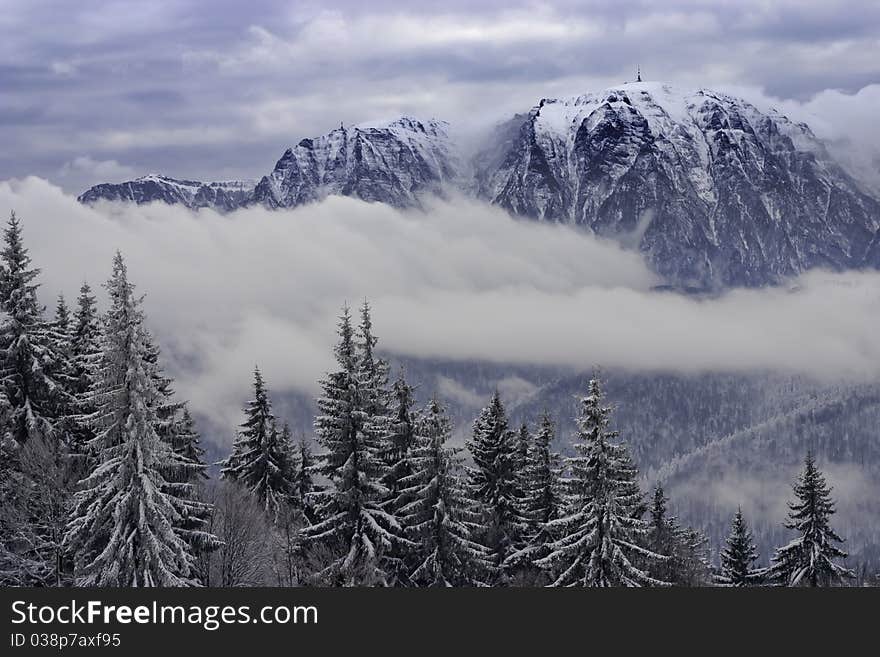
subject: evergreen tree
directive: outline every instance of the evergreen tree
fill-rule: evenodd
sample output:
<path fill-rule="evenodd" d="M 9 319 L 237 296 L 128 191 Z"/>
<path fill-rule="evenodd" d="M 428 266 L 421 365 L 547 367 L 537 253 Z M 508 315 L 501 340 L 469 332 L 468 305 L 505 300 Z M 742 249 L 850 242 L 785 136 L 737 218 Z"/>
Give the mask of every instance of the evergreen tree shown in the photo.
<path fill-rule="evenodd" d="M 532 441 L 532 436 L 528 428 L 527 424 L 523 421 L 516 436 L 515 447 L 516 451 L 515 458 L 515 472 L 517 476 L 517 489 L 516 491 L 519 502 L 522 517 L 528 516 L 527 499 L 530 486 L 529 473 L 529 452 Z"/>
<path fill-rule="evenodd" d="M 63 355 L 58 352 L 55 332 L 51 324 L 43 320 L 43 310 L 37 299 L 38 284 L 34 282 L 40 271 L 31 267 L 31 258 L 23 244 L 21 224 L 13 212 L 4 233 L 5 247 L 0 255 L 0 310 L 4 310 L 5 316 L 0 326 L 0 385 L 7 404 L 6 421 L 7 429 L 19 444 L 23 444 L 31 437 L 61 439 L 56 427 L 57 411 L 65 405 L 64 386 L 55 378 L 63 368 Z"/>
<path fill-rule="evenodd" d="M 661 485 L 655 487 L 649 511 L 648 532 L 646 539 L 646 546 L 651 552 L 667 557 L 663 559 L 643 559 L 643 568 L 652 578 L 680 586 L 701 586 L 710 584 L 711 568 L 708 557 L 708 538 L 694 528 L 681 526 L 677 518 L 668 514 L 668 500 Z"/>
<path fill-rule="evenodd" d="M 57 330 L 54 322 L 45 320 L 37 297 L 39 269 L 32 268 L 30 256 L 22 241 L 22 227 L 13 212 L 4 232 L 5 245 L 0 256 L 0 310 L 3 316 L 0 322 L 0 410 L 2 414 L 3 435 L 0 439 L 0 476 L 4 482 L 0 556 L 0 569 L 22 577 L 18 584 L 33 585 L 60 584 L 64 578 L 61 540 L 71 479 L 67 453 L 67 425 L 65 421 L 69 400 L 64 384 L 66 336 Z"/>
<path fill-rule="evenodd" d="M 526 489 L 528 518 L 534 533 L 545 525 L 558 517 L 562 503 L 559 490 L 559 456 L 550 449 L 555 437 L 555 425 L 549 414 L 545 412 L 542 417 L 539 429 L 529 450 L 526 468 L 528 484 Z"/>
<path fill-rule="evenodd" d="M 300 470 L 299 460 L 300 452 L 298 448 L 294 446 L 292 432 L 289 423 L 285 421 L 282 426 L 279 443 L 281 450 L 285 453 L 290 471 L 291 493 L 291 499 L 295 507 L 300 507 L 300 500 L 296 490 L 297 477 Z"/>
<path fill-rule="evenodd" d="M 679 586 L 696 587 L 707 586 L 713 584 L 713 569 L 710 561 L 708 537 L 699 529 L 688 526 L 678 527 L 676 549 L 672 559 L 675 569 L 671 584 Z"/>
<path fill-rule="evenodd" d="M 77 306 L 72 320 L 71 337 L 71 344 L 76 390 L 79 395 L 87 393 L 91 386 L 92 375 L 100 361 L 101 351 L 101 330 L 96 300 L 88 283 L 83 283 L 77 301 Z"/>
<path fill-rule="evenodd" d="M 387 469 L 381 481 L 388 491 L 382 505 L 383 510 L 396 517 L 402 524 L 401 510 L 409 501 L 403 491 L 406 486 L 402 482 L 412 474 L 410 454 L 416 443 L 416 430 L 417 418 L 412 408 L 414 403 L 412 389 L 406 382 L 401 372 L 392 387 L 391 396 L 391 408 L 383 450 L 383 458 Z M 391 579 L 390 583 L 405 582 L 409 576 L 408 551 L 406 544 L 398 541 L 387 554 L 390 563 L 389 574 Z"/>
<path fill-rule="evenodd" d="M 208 523 L 211 507 L 200 500 L 200 483 L 207 478 L 206 465 L 202 459 L 203 451 L 200 446 L 200 438 L 185 402 L 176 398 L 173 379 L 166 375 L 161 365 L 161 349 L 151 334 L 144 330 L 144 363 L 157 393 L 150 402 L 153 407 L 157 435 L 172 448 L 177 457 L 167 464 L 163 474 L 166 480 L 166 490 L 183 503 L 178 509 L 181 519 L 176 529 L 190 544 L 198 556 L 198 563 L 204 563 L 203 554 L 217 548 L 219 543 L 215 536 L 204 530 Z"/>
<path fill-rule="evenodd" d="M 481 541 L 490 552 L 495 577 L 500 576 L 502 567 L 507 557 L 521 546 L 520 542 L 526 530 L 526 523 L 521 513 L 520 482 L 517 470 L 519 455 L 517 435 L 509 430 L 505 410 L 497 390 L 474 424 L 472 438 L 467 444 L 475 465 L 468 472 L 469 497 L 476 505 L 476 511 L 483 516 L 485 523 Z"/>
<path fill-rule="evenodd" d="M 55 417 L 60 418 L 63 427 L 62 434 L 66 442 L 70 438 L 73 427 L 73 416 L 76 411 L 75 380 L 73 357 L 73 319 L 63 294 L 58 295 L 54 319 L 48 324 L 49 334 L 58 358 L 55 377 L 58 384 L 62 387 L 64 394 L 58 396 L 58 406 L 55 410 Z"/>
<path fill-rule="evenodd" d="M 294 480 L 296 469 L 292 457 L 292 449 L 289 444 L 289 435 L 285 436 L 278 430 L 276 420 L 271 411 L 271 404 L 268 392 L 259 369 L 254 370 L 254 399 L 244 408 L 245 420 L 233 445 L 232 453 L 221 465 L 221 477 L 238 482 L 255 496 L 271 520 L 275 521 L 281 512 L 295 500 Z"/>
<path fill-rule="evenodd" d="M 107 285 L 111 306 L 106 316 L 101 365 L 98 374 L 95 397 L 97 408 L 94 419 L 97 430 L 92 446 L 97 456 L 97 466 L 80 484 L 80 489 L 74 496 L 74 505 L 65 541 L 75 556 L 77 584 L 83 586 L 183 586 L 195 584 L 194 573 L 195 562 L 190 545 L 177 531 L 182 521 L 179 509 L 187 507 L 189 499 L 175 496 L 163 474 L 179 458 L 157 433 L 155 407 L 151 402 L 159 394 L 145 358 L 149 346 L 140 299 L 135 297 L 122 256 L 117 253 L 113 265 L 113 274 Z"/>
<path fill-rule="evenodd" d="M 789 586 L 827 586 L 855 575 L 850 570 L 836 563 L 835 559 L 845 558 L 848 554 L 834 544 L 844 542 L 831 527 L 829 521 L 836 509 L 824 477 L 817 467 L 812 454 L 807 454 L 804 469 L 793 488 L 797 500 L 789 503 L 789 520 L 784 527 L 797 531 L 799 536 L 783 547 L 777 549 L 768 572 L 769 577 L 781 584 Z"/>
<path fill-rule="evenodd" d="M 357 329 L 356 350 L 356 374 L 360 391 L 362 409 L 369 429 L 377 436 L 385 436 L 390 422 L 389 411 L 389 392 L 388 388 L 389 368 L 388 362 L 378 356 L 374 352 L 379 339 L 373 334 L 370 308 L 368 302 L 364 300 L 360 312 L 360 322 Z"/>
<path fill-rule="evenodd" d="M 402 371 L 392 387 L 393 407 L 391 413 L 391 420 L 385 442 L 384 459 L 388 468 L 383 480 L 384 485 L 389 489 L 386 510 L 395 515 L 397 504 L 400 500 L 400 480 L 411 474 L 410 467 L 409 453 L 415 443 L 416 436 L 415 431 L 416 418 L 413 409 L 414 402 L 412 389 L 405 380 Z"/>
<path fill-rule="evenodd" d="M 355 342 L 355 374 L 357 381 L 361 427 L 371 443 L 376 445 L 380 456 L 386 465 L 396 448 L 391 444 L 394 419 L 391 415 L 392 400 L 388 385 L 389 373 L 389 364 L 374 352 L 379 340 L 373 333 L 370 307 L 365 299 L 360 310 L 360 320 L 357 330 Z M 389 474 L 386 468 L 382 476 L 383 484 L 387 485 Z"/>
<path fill-rule="evenodd" d="M 156 420 L 156 429 L 161 438 L 174 447 L 178 441 L 176 435 L 181 426 L 182 414 L 185 403 L 175 398 L 174 385 L 173 379 L 166 375 L 161 365 L 161 349 L 149 332 L 145 331 L 145 347 L 144 358 L 146 367 L 158 394 L 151 401 L 154 407 Z"/>
<path fill-rule="evenodd" d="M 349 310 L 345 307 L 338 326 L 339 341 L 333 351 L 339 368 L 320 381 L 323 394 L 318 400 L 319 414 L 315 421 L 316 438 L 325 451 L 320 456 L 319 472 L 331 482 L 331 487 L 315 495 L 320 521 L 303 531 L 315 550 L 320 543 L 335 555 L 316 576 L 349 586 L 387 584 L 388 576 L 384 557 L 402 531 L 397 519 L 380 508 L 388 489 L 380 482 L 387 470 L 381 456 L 385 447 L 384 436 L 372 422 L 371 412 L 379 406 L 376 381 L 371 374 L 371 367 L 362 363 L 358 355 Z M 365 354 L 374 344 L 370 333 L 363 345 Z"/>
<path fill-rule="evenodd" d="M 67 305 L 66 300 L 63 294 L 59 294 L 56 304 L 55 317 L 54 315 L 53 326 L 59 335 L 64 336 L 66 342 L 70 342 L 72 337 L 73 322 L 71 313 Z"/>
<path fill-rule="evenodd" d="M 506 560 L 505 567 L 509 569 L 524 569 L 529 571 L 525 576 L 527 583 L 541 583 L 542 571 L 533 564 L 538 560 L 547 556 L 550 551 L 548 545 L 554 540 L 547 524 L 559 517 L 562 507 L 562 501 L 559 488 L 560 471 L 558 454 L 551 452 L 550 448 L 555 438 L 555 425 L 549 414 L 544 412 L 538 430 L 528 448 L 526 462 L 523 468 L 524 476 L 524 516 L 527 523 L 527 540 L 524 547 L 510 555 Z"/>
<path fill-rule="evenodd" d="M 209 529 L 213 510 L 212 505 L 204 502 L 204 484 L 208 478 L 207 465 L 203 459 L 204 451 L 200 444 L 201 439 L 187 407 L 183 403 L 178 422 L 163 439 L 169 444 L 177 457 L 164 472 L 167 482 L 164 490 L 172 492 L 174 498 L 182 502 L 177 509 L 181 519 L 174 528 L 190 545 L 197 559 L 198 577 L 202 584 L 207 584 L 208 574 L 205 570 L 207 554 L 219 548 L 221 542 Z"/>
<path fill-rule="evenodd" d="M 85 451 L 85 446 L 91 442 L 95 434 L 88 419 L 96 410 L 93 390 L 101 360 L 101 329 L 97 309 L 96 300 L 88 284 L 83 283 L 77 301 L 77 306 L 72 320 L 71 339 L 71 387 L 73 395 L 73 417 L 74 421 L 71 440 L 71 451 L 81 456 Z"/>
<path fill-rule="evenodd" d="M 471 540 L 468 520 L 474 521 L 470 514 L 463 486 L 457 475 L 461 465 L 457 449 L 445 446 L 451 434 L 451 426 L 443 408 L 434 398 L 420 416 L 417 441 L 408 458 L 411 473 L 399 480 L 404 487 L 400 495 L 407 501 L 401 508 L 407 535 L 417 547 L 412 550 L 413 568 L 408 580 L 415 586 L 462 586 L 473 585 L 485 567 L 483 563 L 487 555 L 485 548 Z"/>
<path fill-rule="evenodd" d="M 294 495 L 298 500 L 308 523 L 312 524 L 316 522 L 318 518 L 316 510 L 313 503 L 313 499 L 319 488 L 314 480 L 313 472 L 318 468 L 310 446 L 305 437 L 301 437 L 296 449 L 298 453 L 297 463 L 298 467 L 294 480 Z"/>
<path fill-rule="evenodd" d="M 661 560 L 651 560 L 644 564 L 646 572 L 651 576 L 656 579 L 672 583 L 676 582 L 676 574 L 678 570 L 675 557 L 679 551 L 680 528 L 676 518 L 668 515 L 668 499 L 661 484 L 657 483 L 654 489 L 649 510 L 649 531 L 647 535 L 646 546 L 653 552 L 669 558 Z"/>
<path fill-rule="evenodd" d="M 564 516 L 547 524 L 553 531 L 558 532 L 558 537 L 550 546 L 551 553 L 536 563 L 549 569 L 554 577 L 553 586 L 637 586 L 662 584 L 634 564 L 635 556 L 644 559 L 664 559 L 660 555 L 640 546 L 648 532 L 647 523 L 640 518 L 642 502 L 637 483 L 637 472 L 624 445 L 616 443 L 617 433 L 608 429 L 611 408 L 604 406 L 599 381 L 594 379 L 590 383 L 588 395 L 582 399 L 582 408 L 578 421 L 579 429 L 574 447 L 578 455 L 565 460 L 571 475 L 564 482 L 567 509 Z"/>
<path fill-rule="evenodd" d="M 185 461 L 193 465 L 189 469 L 189 480 L 207 479 L 207 465 L 204 460 L 204 449 L 201 445 L 201 437 L 196 428 L 195 423 L 185 403 L 182 410 L 178 426 L 173 434 L 172 446 L 176 453 Z"/>
<path fill-rule="evenodd" d="M 720 584 L 730 586 L 741 587 L 759 584 L 761 576 L 761 571 L 753 568 L 753 563 L 758 559 L 758 553 L 753 541 L 751 532 L 744 519 L 741 508 L 738 508 L 731 525 L 731 529 L 724 548 L 720 553 L 721 567 L 720 573 L 717 579 Z"/>

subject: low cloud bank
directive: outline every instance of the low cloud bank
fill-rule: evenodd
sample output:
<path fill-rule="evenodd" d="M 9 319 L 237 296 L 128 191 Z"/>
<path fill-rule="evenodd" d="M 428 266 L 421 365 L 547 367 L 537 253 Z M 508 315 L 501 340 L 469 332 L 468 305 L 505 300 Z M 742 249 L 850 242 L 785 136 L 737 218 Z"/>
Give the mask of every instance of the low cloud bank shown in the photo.
<path fill-rule="evenodd" d="M 501 211 L 466 199 L 434 204 L 427 212 L 405 212 L 341 197 L 291 211 L 270 212 L 256 208 L 223 215 L 163 205 L 85 207 L 43 179 L 0 181 L 0 212 L 15 209 L 24 222 L 25 240 L 36 265 L 42 267 L 42 301 L 51 307 L 59 291 L 72 301 L 83 279 L 96 287 L 107 278 L 113 251 L 122 250 L 139 291 L 147 294 L 146 309 L 180 390 L 197 411 L 233 425 L 249 388 L 251 368 L 259 362 L 274 390 L 315 391 L 315 381 L 330 367 L 336 317 L 343 301 L 355 306 L 368 297 L 374 307 L 374 323 L 383 348 L 405 355 L 588 368 L 594 366 L 685 371 L 765 369 L 798 372 L 824 378 L 872 378 L 880 373 L 880 274 L 812 272 L 781 288 L 732 291 L 718 298 L 701 300 L 651 289 L 657 282 L 637 254 L 571 229 L 512 219 Z"/>

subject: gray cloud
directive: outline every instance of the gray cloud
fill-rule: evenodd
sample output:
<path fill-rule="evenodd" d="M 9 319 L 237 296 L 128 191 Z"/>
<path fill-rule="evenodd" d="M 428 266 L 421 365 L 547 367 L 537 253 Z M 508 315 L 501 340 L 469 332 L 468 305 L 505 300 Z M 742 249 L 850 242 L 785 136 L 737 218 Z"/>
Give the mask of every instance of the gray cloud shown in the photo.
<path fill-rule="evenodd" d="M 876 378 L 880 361 L 880 273 L 811 273 L 782 288 L 733 291 L 711 300 L 650 291 L 656 281 L 636 254 L 569 228 L 514 220 L 498 209 L 465 200 L 437 204 L 427 212 L 403 213 L 384 206 L 339 197 L 291 211 L 271 212 L 256 208 L 223 215 L 162 205 L 85 207 L 41 178 L 0 182 L 0 208 L 15 208 L 25 222 L 25 237 L 36 263 L 44 266 L 44 301 L 63 290 L 71 298 L 83 277 L 94 283 L 105 280 L 113 252 L 119 247 L 126 254 L 134 282 L 147 294 L 146 308 L 184 393 L 197 409 L 233 427 L 253 364 L 260 363 L 276 390 L 315 391 L 315 381 L 330 367 L 336 317 L 343 300 L 355 305 L 367 296 L 374 305 L 376 329 L 384 348 L 405 355 L 586 368 L 593 366 L 685 371 L 773 369 L 829 378 Z M 512 379 L 499 384 L 521 396 L 532 392 L 526 382 Z"/>
<path fill-rule="evenodd" d="M 295 2 L 268 0 L 211 2 L 209 12 L 203 0 L 109 1 L 63 4 L 46 0 L 7 0 L 0 18 L 4 39 L 0 40 L 0 85 L 5 92 L 0 102 L 0 179 L 38 173 L 74 190 L 79 181 L 58 177 L 63 164 L 87 156 L 97 161 L 115 161 L 139 173 L 157 171 L 188 178 L 256 177 L 266 172 L 287 144 L 338 125 L 402 113 L 433 114 L 460 124 L 484 123 L 532 106 L 540 97 L 578 93 L 631 78 L 638 63 L 650 78 L 691 86 L 748 86 L 768 97 L 824 111 L 829 106 L 813 102 L 831 91 L 865 106 L 871 99 L 852 95 L 880 78 L 880 66 L 875 55 L 880 28 L 880 9 L 874 2 L 708 2 L 701 0 L 516 3 L 415 3 Z M 859 134 L 839 120 L 843 137 L 859 144 Z M 834 113 L 818 118 L 834 122 Z"/>

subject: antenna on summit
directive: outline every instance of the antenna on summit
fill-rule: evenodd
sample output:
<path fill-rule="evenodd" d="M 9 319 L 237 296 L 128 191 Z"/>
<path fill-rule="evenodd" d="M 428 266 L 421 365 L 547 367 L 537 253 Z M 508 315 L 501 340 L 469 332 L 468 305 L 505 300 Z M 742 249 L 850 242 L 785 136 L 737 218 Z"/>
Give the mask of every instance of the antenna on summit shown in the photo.
<path fill-rule="evenodd" d="M 642 79 L 640 71 L 640 66 L 637 66 L 637 77 L 636 81 L 638 82 L 642 82 Z"/>

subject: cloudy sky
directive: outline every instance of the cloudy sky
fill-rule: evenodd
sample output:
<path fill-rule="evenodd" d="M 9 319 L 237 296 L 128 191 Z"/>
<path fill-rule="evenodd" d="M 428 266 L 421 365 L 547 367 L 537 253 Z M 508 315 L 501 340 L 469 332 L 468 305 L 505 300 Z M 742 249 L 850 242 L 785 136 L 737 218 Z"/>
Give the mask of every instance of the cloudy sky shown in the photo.
<path fill-rule="evenodd" d="M 534 105 L 541 97 L 580 93 L 630 79 L 640 64 L 646 78 L 684 85 L 737 89 L 751 98 L 762 98 L 810 121 L 822 136 L 870 147 L 863 156 L 870 165 L 880 148 L 873 125 L 880 100 L 880 4 L 873 0 L 836 1 L 698 0 L 515 3 L 511 2 L 292 2 L 288 0 L 79 0 L 3 0 L 0 18 L 0 180 L 36 173 L 72 192 L 99 181 L 115 181 L 150 172 L 200 179 L 253 178 L 266 173 L 287 145 L 339 125 L 406 113 L 447 119 L 460 126 L 479 126 Z"/>

